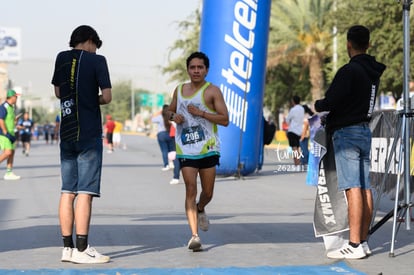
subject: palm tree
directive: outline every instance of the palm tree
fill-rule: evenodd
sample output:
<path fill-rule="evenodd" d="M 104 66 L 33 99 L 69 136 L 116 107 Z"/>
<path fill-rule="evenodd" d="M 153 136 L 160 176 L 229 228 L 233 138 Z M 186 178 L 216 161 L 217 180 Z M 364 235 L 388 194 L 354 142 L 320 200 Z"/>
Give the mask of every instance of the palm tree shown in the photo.
<path fill-rule="evenodd" d="M 293 61 L 299 60 L 303 67 L 309 69 L 309 74 L 311 86 L 311 93 L 313 101 L 320 98 L 324 87 L 324 79 L 322 66 L 330 51 L 332 36 L 331 32 L 325 21 L 326 14 L 330 11 L 333 0 L 273 0 L 272 4 L 271 19 L 270 23 L 271 31 L 269 36 L 268 59 L 268 65 L 269 69 L 274 67 L 281 63 L 288 60 Z"/>
<path fill-rule="evenodd" d="M 175 41 L 173 45 L 169 50 L 169 64 L 162 68 L 162 74 L 170 74 L 169 82 L 175 82 L 173 81 L 183 82 L 188 79 L 187 70 L 185 62 L 186 58 L 193 52 L 199 50 L 199 42 L 200 32 L 201 16 L 200 11 L 198 8 L 187 20 L 181 21 L 178 24 L 179 29 L 181 29 L 181 33 L 183 38 Z M 178 52 L 178 57 L 175 56 Z"/>

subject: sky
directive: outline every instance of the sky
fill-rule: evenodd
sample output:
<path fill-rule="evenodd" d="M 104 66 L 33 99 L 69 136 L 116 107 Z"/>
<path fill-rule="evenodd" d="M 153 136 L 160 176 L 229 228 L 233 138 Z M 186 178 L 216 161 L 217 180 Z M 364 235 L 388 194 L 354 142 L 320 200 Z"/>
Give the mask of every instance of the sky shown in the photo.
<path fill-rule="evenodd" d="M 35 96 L 48 97 L 53 96 L 53 88 L 50 83 L 53 71 L 54 61 L 58 52 L 69 49 L 68 43 L 72 32 L 77 26 L 86 24 L 95 28 L 104 44 L 96 53 L 106 56 L 113 84 L 119 81 L 132 81 L 133 88 L 142 88 L 158 93 L 172 92 L 177 83 L 167 83 L 168 76 L 163 76 L 159 68 L 168 64 L 168 53 L 175 40 L 183 37 L 178 26 L 178 22 L 188 19 L 201 4 L 201 0 L 60 0 L 0 0 L 1 13 L 0 20 L 0 27 L 21 28 L 21 39 L 22 59 L 16 64 L 8 64 L 9 77 L 15 85 L 23 87 L 23 92 Z"/>

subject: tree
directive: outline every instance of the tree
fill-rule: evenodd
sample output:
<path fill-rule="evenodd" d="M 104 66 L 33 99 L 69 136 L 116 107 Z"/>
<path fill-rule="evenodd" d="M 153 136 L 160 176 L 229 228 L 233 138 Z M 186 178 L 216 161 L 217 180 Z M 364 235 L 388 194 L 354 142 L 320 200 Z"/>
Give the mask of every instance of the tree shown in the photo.
<path fill-rule="evenodd" d="M 305 70 L 308 67 L 311 86 L 311 93 L 313 101 L 320 98 L 324 89 L 324 83 L 323 66 L 325 58 L 329 55 L 332 36 L 331 32 L 325 20 L 327 14 L 330 10 L 332 5 L 332 0 L 273 0 L 270 25 L 271 29 L 269 38 L 268 57 L 268 66 L 269 70 L 284 62 L 292 60 L 299 60 Z"/>
<path fill-rule="evenodd" d="M 271 112 L 274 118 L 276 118 L 275 122 L 277 122 L 277 118 L 280 111 L 284 108 L 288 109 L 290 106 L 287 105 L 292 97 L 296 95 L 300 96 L 302 101 L 310 100 L 310 96 L 309 92 L 311 85 L 309 81 L 309 70 L 304 71 L 300 62 L 291 62 L 293 63 L 283 62 L 274 67 L 268 69 L 266 76 L 266 88 L 264 98 L 264 104 Z"/>
<path fill-rule="evenodd" d="M 112 100 L 110 104 L 101 106 L 101 109 L 104 116 L 110 114 L 115 120 L 122 121 L 131 117 L 130 115 L 131 105 L 131 81 L 125 81 L 123 82 L 119 82 L 113 85 L 112 92 Z"/>
<path fill-rule="evenodd" d="M 337 27 L 344 45 L 345 45 L 345 35 L 348 28 L 355 24 L 365 25 L 371 32 L 371 46 L 368 52 L 377 58 L 377 60 L 385 64 L 387 68 L 381 78 L 380 90 L 387 92 L 392 92 L 395 98 L 401 97 L 403 78 L 403 34 L 402 11 L 401 5 L 394 0 L 382 1 L 356 0 L 348 0 L 346 1 L 337 1 L 337 9 L 331 14 L 330 19 L 332 26 L 334 23 Z M 346 53 L 346 47 L 339 47 L 339 55 L 343 63 L 347 62 L 348 57 Z M 411 72 L 414 64 L 411 60 Z M 413 35 L 411 34 L 411 41 L 413 41 Z M 410 22 L 413 23 L 413 18 Z"/>
<path fill-rule="evenodd" d="M 21 109 L 20 108 L 19 113 L 29 112 L 29 116 L 31 113 L 31 118 L 35 124 L 43 124 L 47 123 L 52 122 L 55 120 L 56 112 L 51 112 L 46 108 L 38 106 L 32 108 L 31 111 L 27 109 Z"/>
<path fill-rule="evenodd" d="M 171 74 L 171 77 L 169 78 L 169 82 L 177 81 L 178 82 L 182 82 L 187 81 L 188 77 L 186 65 L 186 58 L 193 52 L 197 51 L 199 48 L 200 28 L 201 20 L 201 15 L 199 9 L 197 9 L 187 20 L 177 23 L 183 37 L 184 38 L 176 40 L 172 46 L 169 51 L 169 64 L 165 67 L 162 68 L 162 73 L 167 74 Z"/>

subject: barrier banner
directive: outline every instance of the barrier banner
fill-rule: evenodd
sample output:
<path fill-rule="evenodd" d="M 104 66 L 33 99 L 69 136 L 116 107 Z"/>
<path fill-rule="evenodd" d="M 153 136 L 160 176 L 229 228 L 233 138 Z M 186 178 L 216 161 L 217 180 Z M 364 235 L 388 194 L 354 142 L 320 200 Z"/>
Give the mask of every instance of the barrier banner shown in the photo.
<path fill-rule="evenodd" d="M 402 122 L 402 116 L 395 111 L 383 111 L 375 113 L 370 125 L 372 132 L 371 158 L 370 177 L 372 187 L 376 189 L 378 193 L 383 193 L 395 196 L 395 188 L 397 181 L 397 174 L 399 170 L 400 163 L 401 143 L 401 131 L 400 127 Z M 413 163 L 413 147 L 412 140 L 410 140 L 410 157 L 411 155 L 410 188 L 412 194 L 414 192 Z M 412 118 L 408 118 L 411 124 L 410 137 L 414 136 L 413 125 L 414 127 L 414 122 Z M 387 161 L 390 163 L 388 171 L 385 172 Z M 404 169 L 404 160 L 403 158 L 401 164 Z M 403 199 L 402 193 L 398 198 Z M 394 142 L 396 142 L 394 151 L 393 149 Z M 403 181 L 400 185 L 404 185 Z"/>
<path fill-rule="evenodd" d="M 337 178 L 335 160 L 332 140 L 330 136 L 326 135 L 324 129 L 320 129 L 315 135 L 314 140 L 315 143 L 324 148 L 323 152 L 327 152 L 322 157 L 320 163 L 316 198 L 315 202 L 314 221 L 314 231 L 317 238 L 325 235 L 334 234 L 348 230 L 348 214 L 346 197 L 344 191 L 338 191 Z"/>
<path fill-rule="evenodd" d="M 325 152 L 322 150 L 327 150 L 315 141 L 314 141 L 317 131 L 323 128 L 323 126 L 321 126 L 321 122 L 320 118 L 318 114 L 316 114 L 309 118 L 310 134 L 309 150 L 308 163 L 308 167 L 306 179 L 306 184 L 310 186 L 318 186 L 319 168 L 320 160 Z"/>
<path fill-rule="evenodd" d="M 390 195 L 395 196 L 395 189 L 400 162 L 399 161 L 401 150 L 401 133 L 399 133 L 402 117 L 395 111 L 382 111 L 374 113 L 370 125 L 372 133 L 370 177 L 371 187 L 377 190 L 377 194 L 385 193 Z M 315 203 L 314 220 L 314 224 L 315 236 L 318 237 L 342 232 L 348 229 L 347 204 L 344 192 L 339 192 L 337 188 L 337 180 L 333 146 L 331 140 L 328 136 L 325 141 L 316 132 L 314 142 L 322 146 L 326 146 L 327 151 L 320 162 L 317 192 Z M 411 195 L 414 191 L 413 174 L 410 170 L 410 185 Z M 413 157 L 413 145 L 410 141 L 410 153 Z M 388 160 L 390 163 L 387 173 L 385 169 Z M 410 128 L 410 137 L 414 134 L 413 127 Z M 398 198 L 404 199 L 402 191 Z M 395 149 L 393 151 L 393 146 L 396 139 Z M 410 162 L 414 161 L 412 157 Z M 409 124 L 413 124 L 412 120 Z M 401 190 L 404 191 L 403 186 Z"/>
<path fill-rule="evenodd" d="M 221 153 L 220 164 L 217 168 L 217 174 L 226 175 L 239 174 L 246 175 L 255 171 L 260 164 L 260 149 L 263 145 L 262 136 L 263 99 L 266 70 L 266 61 L 271 4 L 271 0 L 203 0 L 200 40 L 200 51 L 206 53 L 210 60 L 210 66 L 208 75 L 206 79 L 220 88 L 223 94 L 229 113 L 229 125 L 225 127 L 218 127 L 221 144 Z"/>

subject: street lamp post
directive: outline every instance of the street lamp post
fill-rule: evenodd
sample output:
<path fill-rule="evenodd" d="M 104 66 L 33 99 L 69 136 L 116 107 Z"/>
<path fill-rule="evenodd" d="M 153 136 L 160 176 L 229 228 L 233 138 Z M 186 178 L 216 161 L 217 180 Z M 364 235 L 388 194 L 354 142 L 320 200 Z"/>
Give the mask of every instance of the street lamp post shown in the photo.
<path fill-rule="evenodd" d="M 133 90 L 131 87 L 131 121 L 135 120 L 134 119 L 135 113 L 135 95 Z"/>

